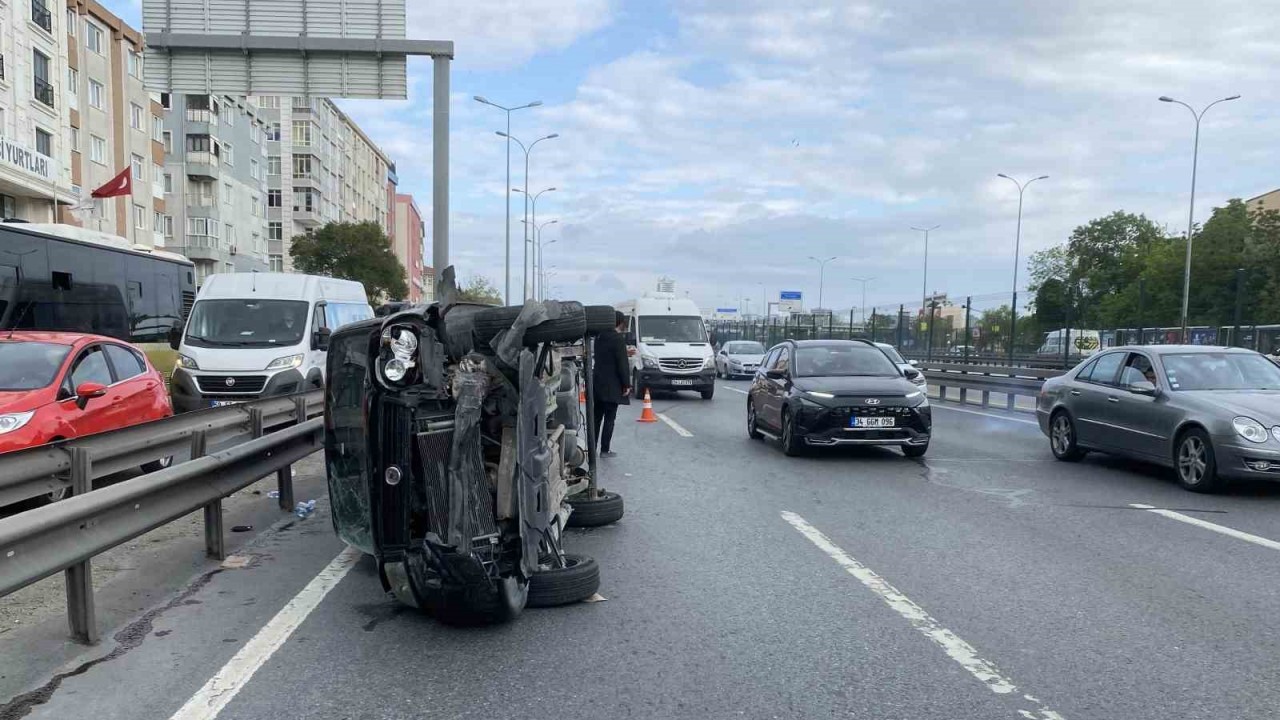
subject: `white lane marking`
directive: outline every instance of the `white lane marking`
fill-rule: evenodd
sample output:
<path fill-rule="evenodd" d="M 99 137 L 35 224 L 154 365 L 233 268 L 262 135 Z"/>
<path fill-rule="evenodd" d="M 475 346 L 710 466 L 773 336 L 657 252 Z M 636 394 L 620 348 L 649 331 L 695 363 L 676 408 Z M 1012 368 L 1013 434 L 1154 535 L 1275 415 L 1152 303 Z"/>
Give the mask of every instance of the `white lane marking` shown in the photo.
<path fill-rule="evenodd" d="M 679 435 L 686 438 L 693 437 L 692 433 L 683 427 L 664 413 L 658 413 L 657 417 L 673 429 Z"/>
<path fill-rule="evenodd" d="M 180 709 L 169 720 L 214 720 L 259 669 L 286 641 L 323 599 L 330 590 L 337 585 L 361 557 L 361 551 L 348 547 L 340 553 L 286 605 Z"/>
<path fill-rule="evenodd" d="M 780 516 L 876 595 L 920 632 L 939 646 L 950 657 L 996 694 L 1010 696 L 1017 692 L 1017 686 L 1001 674 L 993 664 L 979 656 L 973 647 L 942 625 L 922 608 L 869 568 L 851 556 L 798 514 L 784 510 Z M 1017 710 L 1023 717 L 1041 720 L 1063 720 L 1061 715 L 1045 707 L 1044 703 L 1027 695 L 1021 696 L 1035 705 L 1032 712 L 1022 709 Z"/>
<path fill-rule="evenodd" d="M 1039 423 L 1034 421 L 968 409 L 953 407 L 943 404 L 940 402 L 931 403 L 931 407 L 945 409 L 951 411 L 976 415 L 1039 427 Z"/>
<path fill-rule="evenodd" d="M 1274 550 L 1280 550 L 1280 542 L 1210 522 L 1174 511 L 1154 507 L 1146 504 L 1130 503 L 1131 507 L 1144 510 L 1174 520 L 1215 532 Z"/>
<path fill-rule="evenodd" d="M 722 387 L 727 390 L 746 395 L 750 393 L 747 391 L 732 387 L 722 385 Z"/>

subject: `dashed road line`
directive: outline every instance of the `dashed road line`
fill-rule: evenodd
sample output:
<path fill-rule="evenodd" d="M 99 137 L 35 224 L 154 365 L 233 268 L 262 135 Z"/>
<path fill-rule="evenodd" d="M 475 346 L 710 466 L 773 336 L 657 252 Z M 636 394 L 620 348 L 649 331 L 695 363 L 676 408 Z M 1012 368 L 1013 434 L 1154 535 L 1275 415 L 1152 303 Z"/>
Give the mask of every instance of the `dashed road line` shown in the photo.
<path fill-rule="evenodd" d="M 926 637 L 942 648 L 945 653 L 996 694 L 1014 698 L 1021 706 L 1017 711 L 1020 716 L 1029 720 L 1064 720 L 1060 714 L 1047 708 L 1044 702 L 1028 694 L 1019 694 L 1017 686 L 1007 678 L 990 662 L 980 657 L 975 648 L 943 626 L 918 605 L 869 568 L 851 556 L 798 514 L 783 510 L 781 517 L 864 585 Z"/>
<path fill-rule="evenodd" d="M 668 416 L 664 413 L 658 413 L 657 417 L 674 430 L 679 435 L 686 438 L 693 437 L 693 434 Z"/>
<path fill-rule="evenodd" d="M 951 411 L 976 415 L 1023 424 L 1039 427 L 1039 423 L 1035 421 L 1001 415 L 968 409 L 955 407 L 945 404 L 941 404 L 946 401 L 931 402 L 931 407 L 945 409 Z"/>
<path fill-rule="evenodd" d="M 361 557 L 361 551 L 348 547 L 340 553 L 322 570 L 198 691 L 169 720 L 214 720 L 253 676 L 287 640 L 324 598 L 346 575 Z"/>
<path fill-rule="evenodd" d="M 747 391 L 732 387 L 721 385 L 721 387 L 727 390 L 735 392 L 740 394 L 747 395 L 750 393 Z"/>
<path fill-rule="evenodd" d="M 1273 550 L 1280 550 L 1280 542 L 1193 517 L 1176 511 L 1159 508 L 1147 504 L 1130 503 L 1130 507 L 1150 512 L 1161 516 L 1228 536 Z"/>

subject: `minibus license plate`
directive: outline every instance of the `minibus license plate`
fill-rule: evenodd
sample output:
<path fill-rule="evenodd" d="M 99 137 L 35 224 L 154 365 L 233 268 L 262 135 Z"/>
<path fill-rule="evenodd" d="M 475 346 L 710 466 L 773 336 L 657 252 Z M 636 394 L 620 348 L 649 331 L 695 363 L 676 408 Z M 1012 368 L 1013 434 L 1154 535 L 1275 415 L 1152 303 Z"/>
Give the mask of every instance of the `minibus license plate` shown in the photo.
<path fill-rule="evenodd" d="M 894 427 L 896 418 L 892 417 L 852 417 L 850 426 L 857 428 L 890 428 Z"/>
<path fill-rule="evenodd" d="M 694 385 L 694 381 L 691 379 L 675 379 L 671 381 L 673 386 L 690 386 Z"/>

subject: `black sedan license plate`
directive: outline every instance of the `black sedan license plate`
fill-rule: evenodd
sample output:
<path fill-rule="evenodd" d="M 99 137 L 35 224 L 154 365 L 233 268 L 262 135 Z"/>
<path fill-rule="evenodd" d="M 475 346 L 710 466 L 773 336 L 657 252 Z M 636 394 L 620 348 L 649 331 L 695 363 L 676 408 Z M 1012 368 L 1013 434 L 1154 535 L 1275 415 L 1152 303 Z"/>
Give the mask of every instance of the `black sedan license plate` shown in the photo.
<path fill-rule="evenodd" d="M 675 379 L 671 381 L 673 386 L 690 386 L 694 385 L 694 380 L 690 379 Z"/>
<path fill-rule="evenodd" d="M 850 427 L 857 428 L 890 428 L 895 427 L 896 418 L 892 417 L 861 417 L 855 416 L 850 418 Z"/>

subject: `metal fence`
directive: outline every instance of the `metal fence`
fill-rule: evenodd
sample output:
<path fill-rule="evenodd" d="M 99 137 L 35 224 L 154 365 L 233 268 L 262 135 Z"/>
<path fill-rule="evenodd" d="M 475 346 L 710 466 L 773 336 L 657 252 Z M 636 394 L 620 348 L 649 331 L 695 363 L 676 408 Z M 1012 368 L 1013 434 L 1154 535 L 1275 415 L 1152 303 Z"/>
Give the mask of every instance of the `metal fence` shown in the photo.
<path fill-rule="evenodd" d="M 1026 291 L 960 298 L 934 298 L 925 303 L 856 308 L 841 313 L 796 315 L 745 320 L 713 320 L 708 324 L 720 340 L 757 340 L 767 347 L 784 339 L 864 339 L 890 344 L 910 359 L 1043 368 L 1069 368 L 1099 349 L 1114 346 L 1174 344 L 1181 342 L 1182 330 L 1175 317 L 1147 317 L 1139 300 L 1130 322 L 1105 324 L 1098 320 L 1104 313 L 1077 302 L 1051 302 L 1042 296 L 1038 308 L 1034 295 Z M 1189 344 L 1237 346 L 1269 354 L 1280 347 L 1280 324 L 1245 324 L 1248 310 L 1237 306 L 1222 323 L 1193 325 L 1186 330 Z"/>
<path fill-rule="evenodd" d="M 0 519 L 0 597 L 61 571 L 65 573 L 69 622 L 74 639 L 93 644 L 98 639 L 94 610 L 91 561 L 92 557 L 199 509 L 204 509 L 206 554 L 217 559 L 226 558 L 221 499 L 275 472 L 281 510 L 293 508 L 292 464 L 323 447 L 323 438 L 321 390 L 178 416 L 92 436 L 0 455 L 0 496 L 8 502 L 67 490 L 71 497 Z M 175 460 L 170 467 L 95 489 L 95 481 L 123 470 L 167 458 Z"/>

